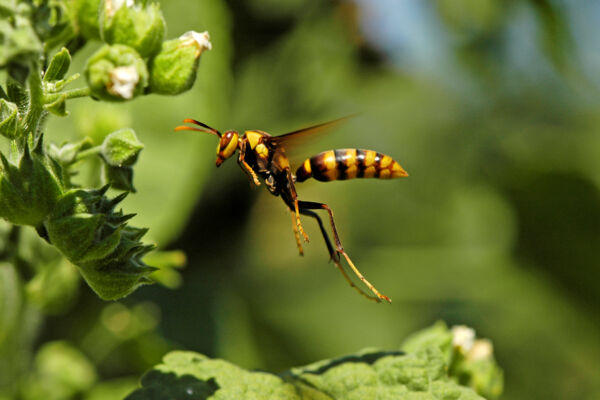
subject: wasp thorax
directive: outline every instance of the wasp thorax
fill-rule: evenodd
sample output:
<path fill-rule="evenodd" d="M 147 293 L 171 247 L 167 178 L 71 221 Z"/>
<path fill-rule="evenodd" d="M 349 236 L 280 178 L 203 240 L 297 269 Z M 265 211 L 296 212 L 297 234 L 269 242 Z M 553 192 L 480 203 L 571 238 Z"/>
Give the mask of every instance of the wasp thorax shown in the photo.
<path fill-rule="evenodd" d="M 236 131 L 231 130 L 223 133 L 220 139 L 217 149 L 217 156 L 216 165 L 219 166 L 223 161 L 232 156 L 237 148 L 239 135 Z"/>

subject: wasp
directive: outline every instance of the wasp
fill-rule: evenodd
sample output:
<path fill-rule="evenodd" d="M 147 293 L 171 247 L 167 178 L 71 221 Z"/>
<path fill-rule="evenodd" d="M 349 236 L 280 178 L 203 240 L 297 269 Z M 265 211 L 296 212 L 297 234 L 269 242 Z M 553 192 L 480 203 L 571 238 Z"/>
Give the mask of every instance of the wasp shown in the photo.
<path fill-rule="evenodd" d="M 238 152 L 237 162 L 253 184 L 259 187 L 263 181 L 271 194 L 281 197 L 290 211 L 295 238 L 300 255 L 304 255 L 300 236 L 306 242 L 310 241 L 301 224 L 300 215 L 314 218 L 319 226 L 331 259 L 349 284 L 365 297 L 380 302 L 384 300 L 391 303 L 391 298 L 380 293 L 363 275 L 354 264 L 344 249 L 339 237 L 331 208 L 325 203 L 299 200 L 295 184 L 311 178 L 324 182 L 357 178 L 371 178 L 388 179 L 408 176 L 407 172 L 392 157 L 372 150 L 352 149 L 338 149 L 325 151 L 304 160 L 294 173 L 285 151 L 296 141 L 329 129 L 347 118 L 340 119 L 305 128 L 278 136 L 273 136 L 266 132 L 258 130 L 246 130 L 242 136 L 236 130 L 228 130 L 223 133 L 203 123 L 193 119 L 186 119 L 182 122 L 196 126 L 181 125 L 176 127 L 175 131 L 188 130 L 208 133 L 219 137 L 216 162 L 217 167 Z M 373 294 L 370 295 L 354 284 L 342 266 L 340 255 L 344 257 L 353 272 Z M 332 244 L 320 216 L 315 211 L 324 210 L 328 213 L 329 221 L 333 235 L 335 248 Z"/>

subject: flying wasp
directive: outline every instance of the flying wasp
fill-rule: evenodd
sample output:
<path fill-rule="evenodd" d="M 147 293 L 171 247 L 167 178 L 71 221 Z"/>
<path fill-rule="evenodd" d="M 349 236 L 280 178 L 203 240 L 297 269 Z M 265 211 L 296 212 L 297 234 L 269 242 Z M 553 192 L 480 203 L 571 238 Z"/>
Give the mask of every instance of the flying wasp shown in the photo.
<path fill-rule="evenodd" d="M 175 131 L 188 130 L 209 133 L 219 137 L 216 162 L 217 168 L 238 150 L 238 163 L 254 185 L 261 186 L 261 179 L 267 188 L 274 196 L 281 196 L 291 213 L 294 234 L 300 255 L 304 255 L 300 235 L 307 243 L 309 239 L 302 226 L 300 215 L 312 217 L 317 221 L 331 258 L 349 284 L 365 297 L 380 302 L 384 300 L 391 303 L 390 298 L 380 293 L 362 274 L 356 267 L 344 249 L 338 235 L 331 208 L 327 204 L 315 202 L 299 200 L 296 190 L 295 184 L 311 178 L 324 182 L 357 178 L 371 178 L 388 179 L 408 176 L 407 172 L 392 157 L 371 150 L 351 149 L 338 149 L 325 151 L 307 159 L 293 173 L 286 151 L 293 142 L 321 132 L 346 119 L 343 118 L 302 129 L 278 136 L 272 136 L 266 132 L 258 130 L 246 130 L 242 136 L 235 130 L 221 132 L 201 122 L 191 119 L 186 119 L 182 122 L 193 124 L 197 126 L 176 126 Z M 366 285 L 373 295 L 369 295 L 353 283 L 342 266 L 340 255 L 343 256 L 356 276 Z M 334 238 L 334 247 L 320 217 L 314 210 L 327 210 Z"/>

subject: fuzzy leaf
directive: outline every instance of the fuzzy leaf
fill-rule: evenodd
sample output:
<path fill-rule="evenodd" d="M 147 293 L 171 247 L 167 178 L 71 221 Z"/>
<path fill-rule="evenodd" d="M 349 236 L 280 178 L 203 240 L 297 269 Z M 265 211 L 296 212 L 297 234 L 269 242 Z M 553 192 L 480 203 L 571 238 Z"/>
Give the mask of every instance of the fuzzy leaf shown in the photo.
<path fill-rule="evenodd" d="M 4 99 L 0 99 L 0 134 L 10 139 L 15 139 L 17 135 L 18 129 L 18 122 L 17 105 Z"/>
<path fill-rule="evenodd" d="M 151 398 L 156 400 L 178 398 L 185 392 L 192 399 L 207 399 L 222 400 L 246 398 L 261 399 L 327 400 L 340 399 L 358 400 L 367 399 L 418 399 L 422 400 L 433 399 L 471 400 L 482 399 L 471 389 L 455 383 L 447 373 L 447 368 L 442 351 L 434 345 L 414 354 L 405 354 L 398 351 L 386 352 L 374 350 L 366 350 L 358 354 L 337 359 L 322 361 L 305 367 L 295 368 L 279 376 L 269 373 L 248 371 L 222 360 L 212 359 L 197 353 L 176 351 L 168 354 L 160 364 L 142 378 L 142 387 L 131 394 L 126 400 Z"/>
<path fill-rule="evenodd" d="M 60 80 L 64 78 L 69 68 L 71 60 L 71 57 L 68 50 L 66 48 L 62 48 L 59 52 L 55 54 L 50 62 L 43 79 L 44 82 L 50 82 Z"/>
<path fill-rule="evenodd" d="M 140 285 L 152 282 L 147 276 L 156 269 L 140 261 L 144 255 L 153 249 L 153 245 L 143 245 L 139 240 L 148 230 L 127 226 L 125 222 L 132 217 L 114 209 L 127 194 L 123 194 L 110 200 L 103 195 L 108 187 L 98 190 L 71 190 L 62 197 L 49 217 L 45 220 L 44 225 L 51 243 L 77 267 L 88 284 L 104 300 L 113 300 L 128 295 Z"/>

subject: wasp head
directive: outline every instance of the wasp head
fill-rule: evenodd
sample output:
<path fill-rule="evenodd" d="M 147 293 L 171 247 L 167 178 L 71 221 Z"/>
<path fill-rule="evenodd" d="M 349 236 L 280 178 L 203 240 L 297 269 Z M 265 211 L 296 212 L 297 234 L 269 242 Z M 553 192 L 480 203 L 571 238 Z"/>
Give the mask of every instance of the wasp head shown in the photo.
<path fill-rule="evenodd" d="M 230 130 L 223 133 L 220 139 L 219 143 L 217 147 L 217 154 L 216 167 L 220 166 L 225 160 L 233 155 L 238 147 L 238 140 L 239 136 L 238 131 Z"/>
<path fill-rule="evenodd" d="M 220 138 L 217 148 L 217 154 L 216 167 L 220 166 L 225 160 L 233 155 L 238 147 L 238 143 L 239 135 L 237 131 L 231 130 L 227 131 L 222 134 L 217 130 L 201 122 L 191 119 L 185 119 L 184 122 L 194 124 L 199 126 L 202 128 L 186 126 L 179 126 L 174 129 L 177 131 L 184 130 L 188 130 L 204 132 L 212 134 Z"/>

